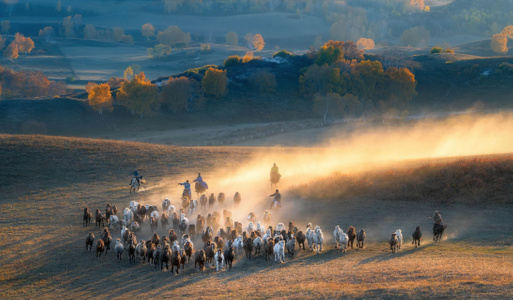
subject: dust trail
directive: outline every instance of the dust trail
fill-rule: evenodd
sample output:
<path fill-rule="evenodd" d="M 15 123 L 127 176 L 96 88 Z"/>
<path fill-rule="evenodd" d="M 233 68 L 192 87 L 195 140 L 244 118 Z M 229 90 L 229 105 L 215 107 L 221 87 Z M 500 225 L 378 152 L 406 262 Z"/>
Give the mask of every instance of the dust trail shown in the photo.
<path fill-rule="evenodd" d="M 254 159 L 235 170 L 223 170 L 211 173 L 205 179 L 215 191 L 225 191 L 229 194 L 238 191 L 242 194 L 245 205 L 237 210 L 246 212 L 257 209 L 263 210 L 270 202 L 268 195 L 272 193 L 269 180 L 269 171 L 274 162 L 279 166 L 282 179 L 279 186 L 286 202 L 286 189 L 291 186 L 310 182 L 316 178 L 327 176 L 335 172 L 348 173 L 367 171 L 380 167 L 399 166 L 406 160 L 452 157 L 513 152 L 513 113 L 497 113 L 496 114 L 455 116 L 442 120 L 422 120 L 416 123 L 402 126 L 370 128 L 362 129 L 349 133 L 343 130 L 333 130 L 327 140 L 313 148 L 272 148 L 264 154 L 258 154 Z"/>
<path fill-rule="evenodd" d="M 295 207 L 287 197 L 287 189 L 292 186 L 307 183 L 317 178 L 329 176 L 335 172 L 352 173 L 367 171 L 378 168 L 405 166 L 405 161 L 424 159 L 513 152 L 513 113 L 498 113 L 496 114 L 455 116 L 442 120 L 424 120 L 401 126 L 364 128 L 351 132 L 343 129 L 333 130 L 326 141 L 309 148 L 287 148 L 273 147 L 255 154 L 254 158 L 235 169 L 221 169 L 202 172 L 203 177 L 210 187 L 207 194 L 224 192 L 227 198 L 225 206 L 233 210 L 234 220 L 245 220 L 250 211 L 254 211 L 258 219 L 262 219 L 264 210 L 270 206 L 271 202 L 270 194 L 274 192 L 270 185 L 269 173 L 273 163 L 279 165 L 282 179 L 278 187 L 282 193 L 288 216 L 300 211 L 301 207 Z M 181 195 L 181 189 L 173 182 L 160 184 L 167 185 L 166 191 L 153 200 L 159 205 L 164 197 L 168 195 Z M 242 206 L 233 209 L 233 194 L 238 191 L 242 196 Z M 310 213 L 310 219 L 316 219 L 322 212 L 322 207 Z"/>

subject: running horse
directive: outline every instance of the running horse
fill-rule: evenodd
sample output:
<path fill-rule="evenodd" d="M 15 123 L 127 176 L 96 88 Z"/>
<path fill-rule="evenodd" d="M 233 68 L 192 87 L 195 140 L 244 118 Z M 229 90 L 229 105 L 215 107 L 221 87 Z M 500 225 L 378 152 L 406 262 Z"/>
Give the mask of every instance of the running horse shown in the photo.
<path fill-rule="evenodd" d="M 271 189 L 273 189 L 277 188 L 277 186 L 282 175 L 277 172 L 272 172 L 270 175 Z"/>

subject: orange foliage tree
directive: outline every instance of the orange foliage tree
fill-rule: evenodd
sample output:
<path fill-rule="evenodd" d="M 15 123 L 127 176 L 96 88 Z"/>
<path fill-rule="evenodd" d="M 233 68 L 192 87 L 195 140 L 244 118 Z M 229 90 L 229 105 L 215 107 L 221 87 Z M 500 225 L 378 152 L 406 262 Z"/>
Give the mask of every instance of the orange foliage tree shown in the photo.
<path fill-rule="evenodd" d="M 228 82 L 226 73 L 226 70 L 221 70 L 213 68 L 207 69 L 203 78 L 201 82 L 201 87 L 205 94 L 215 96 L 213 97 L 219 98 L 224 97 L 228 92 L 227 88 Z"/>
<path fill-rule="evenodd" d="M 18 47 L 19 51 L 25 54 L 26 54 L 30 53 L 33 49 L 34 48 L 34 44 L 33 40 L 29 37 L 25 37 L 23 34 L 17 33 L 15 35 L 15 41 Z"/>
<path fill-rule="evenodd" d="M 12 41 L 4 51 L 3 54 L 4 56 L 12 60 L 16 59 L 19 57 L 19 53 L 18 46 L 15 41 Z"/>
<path fill-rule="evenodd" d="M 158 96 L 158 87 L 150 82 L 145 76 L 146 75 L 142 72 L 137 75 L 135 75 L 133 79 L 122 83 L 118 93 L 117 92 L 116 98 L 119 102 L 122 105 L 128 109 L 134 114 L 138 114 L 142 118 L 151 115 L 160 108 L 160 100 Z"/>
<path fill-rule="evenodd" d="M 91 107 L 100 114 L 102 114 L 104 110 L 111 112 L 114 109 L 112 104 L 113 102 L 110 90 L 110 86 L 108 84 L 104 83 L 98 85 L 93 83 L 94 84 L 88 84 L 87 91 L 88 89 L 88 102 Z"/>

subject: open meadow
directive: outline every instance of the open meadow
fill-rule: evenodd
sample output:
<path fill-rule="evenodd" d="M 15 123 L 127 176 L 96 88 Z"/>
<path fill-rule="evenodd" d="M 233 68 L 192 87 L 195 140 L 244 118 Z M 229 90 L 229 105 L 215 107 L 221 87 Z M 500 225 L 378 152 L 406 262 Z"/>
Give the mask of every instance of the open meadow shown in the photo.
<path fill-rule="evenodd" d="M 225 192 L 228 197 L 223 207 L 215 205 L 214 210 L 232 209 L 234 220 L 241 220 L 245 229 L 249 212 L 254 211 L 259 221 L 270 202 L 270 189 L 267 173 L 272 161 L 298 150 L 278 148 L 185 148 L 129 142 L 57 137 L 2 135 L 0 139 L 0 157 L 5 178 L 0 199 L 1 216 L 0 223 L 0 298 L 100 298 L 173 297 L 206 298 L 346 298 L 508 298 L 513 292 L 513 269 L 511 183 L 506 182 L 506 189 L 500 191 L 506 200 L 475 203 L 442 201 L 428 194 L 422 199 L 396 197 L 382 200 L 373 193 L 329 199 L 312 199 L 298 195 L 304 188 L 284 179 L 280 187 L 284 195 L 283 208 L 273 214 L 272 223 L 293 221 L 302 231 L 309 221 L 322 227 L 325 240 L 321 254 L 305 250 L 297 250 L 293 258 L 286 257 L 285 263 L 265 262 L 263 254 L 248 259 L 242 254 L 236 258 L 233 269 L 216 272 L 215 267 L 208 267 L 202 272 L 194 268 L 194 262 L 188 262 L 178 276 L 138 261 L 130 266 L 126 249 L 122 261 L 117 262 L 113 249 L 99 259 L 85 250 L 85 239 L 90 230 L 99 238 L 101 231 L 93 223 L 87 228 L 82 226 L 82 211 L 85 206 L 103 211 L 107 202 L 116 205 L 121 212 L 132 201 L 160 206 L 166 196 L 174 206 L 180 207 L 178 182 L 194 178 L 199 170 L 210 186 L 209 193 Z M 365 229 L 367 237 L 364 249 L 349 249 L 344 253 L 334 249 L 332 232 L 335 225 L 340 225 L 344 232 L 349 225 Z M 500 179 L 513 171 L 511 154 L 495 155 L 491 159 L 453 158 L 449 162 L 470 164 L 479 169 L 493 161 L 504 167 L 492 175 Z M 404 169 L 385 174 L 390 178 L 405 176 L 411 170 L 422 167 L 426 178 L 445 171 L 434 166 L 448 164 L 446 159 L 411 161 Z M 432 216 L 435 209 L 439 209 L 448 227 L 443 242 L 433 243 L 431 234 Z M 148 181 L 138 193 L 130 195 L 128 189 L 129 174 L 136 166 Z M 387 242 L 390 234 L 400 227 L 404 231 L 404 244 L 397 254 L 391 253 Z M 424 234 L 420 248 L 413 248 L 411 234 L 416 226 L 421 226 Z M 237 190 L 242 193 L 242 204 L 237 209 L 233 207 L 232 196 Z M 147 221 L 137 238 L 147 240 L 151 235 Z M 203 242 L 197 237 L 193 239 L 196 249 L 203 247 Z M 348 187 L 356 189 L 359 183 L 349 180 Z M 114 240 L 120 236 L 119 231 L 110 231 Z M 167 235 L 160 225 L 157 230 L 158 235 Z M 379 189 L 387 188 L 387 184 L 374 186 Z M 207 214 L 200 208 L 197 213 Z"/>

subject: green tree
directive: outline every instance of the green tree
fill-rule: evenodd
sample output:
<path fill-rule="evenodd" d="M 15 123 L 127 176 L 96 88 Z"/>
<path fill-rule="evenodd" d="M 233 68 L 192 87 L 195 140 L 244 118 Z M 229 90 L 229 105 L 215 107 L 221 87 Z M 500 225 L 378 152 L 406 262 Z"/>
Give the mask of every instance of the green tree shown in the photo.
<path fill-rule="evenodd" d="M 274 74 L 268 71 L 262 70 L 260 70 L 253 75 L 250 80 L 252 86 L 254 90 L 258 91 L 260 94 L 264 94 L 273 93 L 276 91 L 277 83 L 276 78 Z"/>
<path fill-rule="evenodd" d="M 225 36 L 225 40 L 227 45 L 236 46 L 238 45 L 238 35 L 234 32 L 228 32 Z"/>
<path fill-rule="evenodd" d="M 132 80 L 122 83 L 116 97 L 120 104 L 129 109 L 134 114 L 138 114 L 142 118 L 151 115 L 160 108 L 160 99 L 158 96 L 158 87 L 147 80 L 143 72 L 141 72 L 132 79 Z"/>
<path fill-rule="evenodd" d="M 386 88 L 385 94 L 387 94 L 385 99 L 387 99 L 386 103 L 387 107 L 396 109 L 400 111 L 403 111 L 407 109 L 410 102 L 417 94 L 416 89 L 416 82 L 414 74 L 410 70 L 406 68 L 396 68 L 392 67 L 385 70 Z"/>
<path fill-rule="evenodd" d="M 171 53 L 171 47 L 167 45 L 161 44 L 159 44 L 155 46 L 155 47 L 147 49 L 147 53 L 150 58 L 162 58 L 170 55 Z"/>
<path fill-rule="evenodd" d="M 96 111 L 102 114 L 104 110 L 111 112 L 114 109 L 112 103 L 113 103 L 109 84 L 103 83 L 98 85 L 93 83 L 94 84 L 89 84 L 87 89 L 88 93 L 88 104 Z"/>
<path fill-rule="evenodd" d="M 330 93 L 336 93 L 343 94 L 345 91 L 345 83 L 343 78 L 340 73 L 340 69 L 325 64 L 321 66 L 314 64 L 312 66 L 308 67 L 306 71 L 299 77 L 300 93 L 306 97 L 311 97 L 317 94 L 324 96 Z"/>
<path fill-rule="evenodd" d="M 242 64 L 242 59 L 237 55 L 231 55 L 233 56 L 229 56 L 224 62 L 224 66 L 227 67 L 240 64 L 241 62 Z"/>
<path fill-rule="evenodd" d="M 205 75 L 201 81 L 201 85 L 202 89 L 206 95 L 210 95 L 217 98 L 221 98 L 225 96 L 228 92 L 227 88 L 228 82 L 226 72 L 226 70 L 221 70 L 213 68 L 206 69 Z"/>

